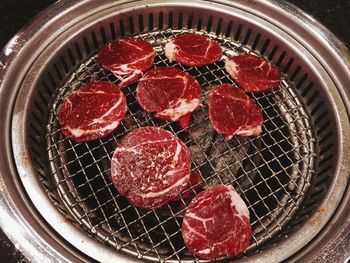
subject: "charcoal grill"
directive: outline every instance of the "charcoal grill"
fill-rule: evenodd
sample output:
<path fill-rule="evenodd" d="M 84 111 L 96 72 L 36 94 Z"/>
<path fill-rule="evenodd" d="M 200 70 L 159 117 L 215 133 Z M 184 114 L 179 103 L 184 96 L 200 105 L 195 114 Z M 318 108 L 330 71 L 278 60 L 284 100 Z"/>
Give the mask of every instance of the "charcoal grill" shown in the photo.
<path fill-rule="evenodd" d="M 135 128 L 149 125 L 163 127 L 180 137 L 191 150 L 193 172 L 200 171 L 205 185 L 210 186 L 220 183 L 232 184 L 248 205 L 253 231 L 251 244 L 245 253 L 233 259 L 238 262 L 275 262 L 284 260 L 315 259 L 324 249 L 332 247 L 334 240 L 349 223 L 345 220 L 349 215 L 349 141 L 349 54 L 345 47 L 324 28 L 297 9 L 281 1 L 158 1 L 59 1 L 22 32 L 14 37 L 5 48 L 1 57 L 0 115 L 3 122 L 0 132 L 3 151 L 0 155 L 1 209 L 4 216 L 0 220 L 3 229 L 22 249 L 29 258 L 37 260 L 50 259 L 57 262 L 95 260 L 103 262 L 194 262 L 206 262 L 191 254 L 184 245 L 181 236 L 182 217 L 188 202 L 182 198 L 176 205 L 168 205 L 158 210 L 145 210 L 130 205 L 113 187 L 110 177 L 110 160 L 115 146 L 125 134 Z M 139 37 L 148 41 L 153 45 L 156 55 L 154 67 L 165 66 L 177 67 L 195 76 L 202 88 L 202 107 L 195 111 L 187 132 L 176 124 L 158 120 L 141 110 L 135 98 L 136 83 L 124 88 L 129 110 L 120 128 L 110 136 L 98 141 L 87 143 L 74 143 L 63 135 L 58 124 L 58 111 L 63 99 L 82 84 L 102 79 L 117 84 L 119 80 L 96 64 L 96 54 L 100 48 L 117 38 L 130 36 Z M 235 84 L 224 69 L 224 63 L 228 57 L 245 52 L 252 53 L 271 61 L 282 73 L 281 87 L 271 92 L 251 95 L 263 109 L 264 122 L 262 135 L 255 137 L 235 137 L 229 142 L 213 131 L 208 118 L 207 101 L 211 86 L 223 83 Z M 164 54 L 164 46 L 172 37 L 187 32 L 203 34 L 219 42 L 224 51 L 222 60 L 211 65 L 202 67 L 186 67 L 176 63 L 169 64 Z"/>

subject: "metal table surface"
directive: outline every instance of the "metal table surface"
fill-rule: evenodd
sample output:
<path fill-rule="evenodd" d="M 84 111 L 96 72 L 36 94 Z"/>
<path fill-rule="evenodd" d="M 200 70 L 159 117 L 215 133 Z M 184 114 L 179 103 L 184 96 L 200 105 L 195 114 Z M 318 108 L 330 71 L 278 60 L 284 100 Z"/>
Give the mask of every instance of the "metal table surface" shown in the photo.
<path fill-rule="evenodd" d="M 350 48 L 350 0 L 289 0 L 289 1 L 308 13 L 323 24 Z M 39 12 L 43 10 L 56 0 L 0 0 L 0 48 L 2 49 L 12 36 L 35 17 Z M 0 230 L 0 261 L 9 263 L 14 262 L 28 262 L 24 257 Z M 343 259 L 350 258 L 350 254 L 345 254 L 345 251 L 349 251 L 350 241 L 350 229 L 344 229 L 340 239 L 337 241 L 339 245 L 336 249 L 328 248 L 327 257 L 319 257 L 316 262 L 335 262 L 334 258 L 343 253 Z"/>

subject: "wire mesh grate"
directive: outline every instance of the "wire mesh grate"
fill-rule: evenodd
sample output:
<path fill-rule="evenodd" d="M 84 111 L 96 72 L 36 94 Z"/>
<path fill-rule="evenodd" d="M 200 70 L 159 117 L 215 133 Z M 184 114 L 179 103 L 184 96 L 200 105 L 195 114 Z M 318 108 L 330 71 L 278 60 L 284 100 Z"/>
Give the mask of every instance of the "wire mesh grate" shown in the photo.
<path fill-rule="evenodd" d="M 125 134 L 135 128 L 149 125 L 162 127 L 170 131 L 184 141 L 191 151 L 193 172 L 200 171 L 204 185 L 210 186 L 220 183 L 233 185 L 246 203 L 250 211 L 253 234 L 251 244 L 246 253 L 257 251 L 263 243 L 277 234 L 290 221 L 303 199 L 313 173 L 313 165 L 315 154 L 314 145 L 315 141 L 308 117 L 292 83 L 285 76 L 279 88 L 271 92 L 251 95 L 262 108 L 264 120 L 262 135 L 255 137 L 235 137 L 227 142 L 223 136 L 216 134 L 211 127 L 208 115 L 208 97 L 211 86 L 223 83 L 234 83 L 224 69 L 224 60 L 204 67 L 186 67 L 174 62 L 170 65 L 164 54 L 163 45 L 174 35 L 185 32 L 185 30 L 169 30 L 150 32 L 138 36 L 152 43 L 156 53 L 154 67 L 175 66 L 195 76 L 202 88 L 202 106 L 194 112 L 188 131 L 182 130 L 178 124 L 157 120 L 140 108 L 135 97 L 136 83 L 123 89 L 128 103 L 128 112 L 118 130 L 104 139 L 87 143 L 74 143 L 62 135 L 58 122 L 59 107 L 65 97 L 82 84 L 100 80 L 106 80 L 116 84 L 119 80 L 115 76 L 101 68 L 97 63 L 94 55 L 84 62 L 80 66 L 60 89 L 50 111 L 50 117 L 47 126 L 47 146 L 51 171 L 58 191 L 68 209 L 77 221 L 95 237 L 117 249 L 122 249 L 140 258 L 156 258 L 160 260 L 180 261 L 186 259 L 196 259 L 184 246 L 181 235 L 182 216 L 189 202 L 182 198 L 177 202 L 156 210 L 147 210 L 131 206 L 124 197 L 120 196 L 112 184 L 110 177 L 110 162 L 115 146 Z M 230 39 L 215 35 L 208 35 L 217 40 L 223 48 L 223 60 L 237 53 L 250 52 L 247 48 Z M 189 191 L 195 191 L 194 185 Z"/>

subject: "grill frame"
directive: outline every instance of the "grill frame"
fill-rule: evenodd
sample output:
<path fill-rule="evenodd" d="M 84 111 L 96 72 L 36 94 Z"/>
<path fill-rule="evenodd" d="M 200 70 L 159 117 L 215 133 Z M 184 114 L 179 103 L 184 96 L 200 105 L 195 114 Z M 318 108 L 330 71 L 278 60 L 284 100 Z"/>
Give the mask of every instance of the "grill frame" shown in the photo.
<path fill-rule="evenodd" d="M 22 170 L 23 171 L 19 170 L 19 174 L 24 175 L 28 172 L 32 172 L 34 171 L 30 171 L 30 167 L 24 167 L 18 166 L 19 169 L 24 169 Z M 18 120 L 22 121 L 21 117 L 22 117 L 20 112 L 17 112 L 15 113 L 19 115 L 14 116 L 14 122 L 16 122 Z M 28 158 L 28 155 L 25 155 L 21 156 L 16 156 L 16 158 L 18 158 L 25 163 L 26 158 Z M 347 166 L 342 166 L 344 167 L 337 167 L 343 169 L 344 169 L 345 173 L 347 170 Z M 24 126 L 29 123 L 26 123 L 22 126 L 22 124 L 20 125 L 19 126 L 27 128 L 27 127 Z M 344 90 L 340 90 L 340 93 L 346 94 Z M 340 154 L 346 154 L 346 152 L 340 152 Z M 28 180 L 24 178 L 21 178 L 25 181 Z M 33 75 L 29 76 L 35 78 L 35 76 Z M 344 97 L 342 98 L 345 100 L 348 98 Z M 15 149 L 21 151 L 24 149 Z M 342 182 L 340 181 L 337 183 L 341 184 Z M 24 139 L 21 136 L 20 140 Z M 339 100 L 339 103 L 341 103 L 341 100 Z M 14 148 L 16 148 L 17 145 L 16 144 Z M 35 190 L 39 190 L 40 192 L 40 188 Z M 337 82 L 336 78 L 334 81 Z M 15 140 L 19 138 L 14 138 Z M 347 131 L 343 131 L 344 133 Z M 338 77 L 340 75 L 339 73 Z M 21 130 L 19 129 L 18 129 L 19 131 Z M 30 63 L 26 64 L 27 65 Z M 20 133 L 22 134 L 21 131 Z M 38 205 L 40 204 L 35 204 Z M 25 100 L 24 102 L 26 102 Z M 28 159 L 26 160 L 28 161 Z M 15 174 L 14 172 L 13 174 Z M 343 182 L 344 184 L 344 181 Z M 270 259 L 271 261 L 271 258 Z"/>

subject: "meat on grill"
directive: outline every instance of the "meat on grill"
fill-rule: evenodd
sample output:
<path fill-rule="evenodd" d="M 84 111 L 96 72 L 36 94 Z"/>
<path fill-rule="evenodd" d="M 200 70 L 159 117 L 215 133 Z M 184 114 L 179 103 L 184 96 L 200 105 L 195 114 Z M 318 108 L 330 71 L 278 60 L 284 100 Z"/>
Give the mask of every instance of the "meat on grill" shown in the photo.
<path fill-rule="evenodd" d="M 144 127 L 133 130 L 125 136 L 117 146 L 113 155 L 111 168 L 112 180 L 114 185 L 121 195 L 127 197 L 130 203 L 136 206 L 152 209 L 161 207 L 174 199 L 181 192 L 185 189 L 189 181 L 191 160 L 190 153 L 185 144 L 171 133 L 161 128 L 153 127 Z"/>
<path fill-rule="evenodd" d="M 209 118 L 214 129 L 220 134 L 225 134 L 227 139 L 230 140 L 234 135 L 247 136 L 253 136 L 261 134 L 261 127 L 263 123 L 263 119 L 261 109 L 256 103 L 255 101 L 248 96 L 241 90 L 229 84 L 222 84 L 212 88 L 209 100 Z"/>
<path fill-rule="evenodd" d="M 222 51 L 219 45 L 216 41 L 209 38 L 205 36 L 191 33 L 186 34 L 178 35 L 165 45 L 165 54 L 170 62 L 176 61 L 183 65 L 190 66 L 202 66 L 211 64 L 221 59 Z"/>
<path fill-rule="evenodd" d="M 189 181 L 187 184 L 184 190 L 182 191 L 181 196 L 184 199 L 188 200 L 192 199 L 195 195 L 204 189 L 204 185 L 202 181 L 201 174 L 199 170 L 198 170 L 191 174 L 190 177 Z M 171 201 L 175 202 L 180 200 L 180 197 L 178 196 Z"/>
<path fill-rule="evenodd" d="M 85 142 L 99 139 L 105 137 L 116 129 L 124 117 L 127 110 L 126 99 L 123 93 L 114 85 L 108 82 L 95 82 L 82 86 L 77 90 L 70 94 L 64 101 L 60 108 L 59 115 L 59 123 L 61 127 L 61 131 L 69 138 L 77 142 Z"/>
<path fill-rule="evenodd" d="M 183 128 L 187 127 L 191 113 L 198 107 L 201 93 L 201 89 L 199 84 L 193 76 L 179 69 L 171 67 L 158 67 L 146 73 L 139 82 L 136 92 L 136 97 L 141 107 L 148 112 L 155 112 L 154 116 L 160 119 L 170 121 L 178 121 Z"/>
<path fill-rule="evenodd" d="M 118 85 L 121 88 L 130 84 L 140 78 L 143 74 L 146 71 L 152 66 L 154 61 L 155 53 L 151 44 L 146 41 L 139 38 L 128 38 L 124 39 L 119 39 L 111 43 L 110 43 L 99 51 L 97 58 L 98 63 L 104 68 L 110 71 L 121 81 Z M 128 76 L 124 79 L 123 76 Z"/>
<path fill-rule="evenodd" d="M 247 92 L 262 92 L 270 90 L 279 86 L 281 79 L 281 77 L 277 69 L 269 62 L 263 59 L 251 54 L 240 54 L 240 55 L 232 57 L 225 62 L 225 68 L 232 78 L 236 81 L 240 88 L 241 88 Z"/>
<path fill-rule="evenodd" d="M 182 230 L 182 235 L 187 248 L 194 254 L 205 259 L 217 259 L 235 256 L 245 250 L 249 244 L 251 236 L 251 229 L 249 211 L 245 203 L 237 193 L 232 186 L 219 185 L 205 190 L 199 193 L 192 201 L 188 207 L 183 219 Z"/>

